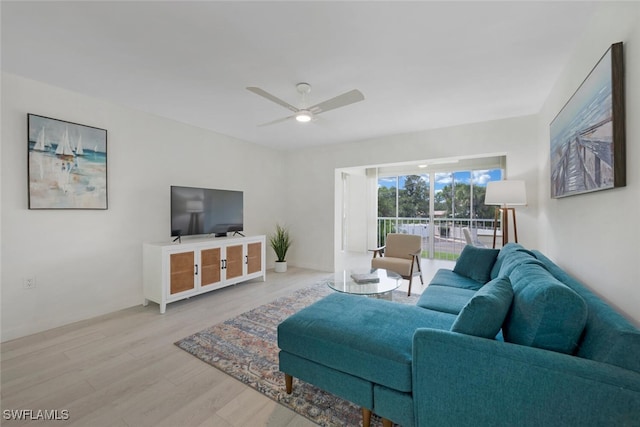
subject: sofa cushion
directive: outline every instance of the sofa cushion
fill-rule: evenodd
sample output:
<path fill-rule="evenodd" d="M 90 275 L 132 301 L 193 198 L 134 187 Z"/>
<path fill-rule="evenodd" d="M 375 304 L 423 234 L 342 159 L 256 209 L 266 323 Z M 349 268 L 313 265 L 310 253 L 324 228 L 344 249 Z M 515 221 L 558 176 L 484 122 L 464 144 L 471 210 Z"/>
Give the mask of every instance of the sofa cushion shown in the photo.
<path fill-rule="evenodd" d="M 466 289 L 476 291 L 484 284 L 456 273 L 448 269 L 439 269 L 430 282 L 429 286 L 435 285 L 442 286 Z"/>
<path fill-rule="evenodd" d="M 456 273 L 481 283 L 487 283 L 490 279 L 490 274 L 499 252 L 499 250 L 495 249 L 481 248 L 470 245 L 466 245 L 457 261 L 453 270 Z"/>
<path fill-rule="evenodd" d="M 425 308 L 433 310 L 457 315 L 475 294 L 475 290 L 430 284 L 422 293 L 416 305 Z"/>
<path fill-rule="evenodd" d="M 514 268 L 510 278 L 514 293 L 512 305 L 503 327 L 505 341 L 569 354 L 573 352 L 581 336 L 587 317 L 587 307 L 585 301 L 574 291 L 560 282 L 543 267 L 535 264 L 521 264 Z"/>
<path fill-rule="evenodd" d="M 334 293 L 305 308 L 283 321 L 278 327 L 278 345 L 282 350 L 317 363 L 396 390 L 407 392 L 411 391 L 412 346 L 413 334 L 417 328 L 430 328 L 448 331 L 455 320 L 455 315 L 433 311 L 419 307 L 382 300 L 340 293 Z"/>
<path fill-rule="evenodd" d="M 505 277 L 499 277 L 489 282 L 476 292 L 472 299 L 465 305 L 452 326 L 451 331 L 490 339 L 495 338 L 501 328 L 505 318 L 509 310 L 513 297 L 513 290 L 509 279 Z"/>
<path fill-rule="evenodd" d="M 516 243 L 508 243 L 501 248 L 495 262 L 493 267 L 491 273 L 490 272 L 491 279 L 498 277 L 501 266 L 504 260 L 508 254 L 512 252 L 516 249 L 523 247 Z"/>
<path fill-rule="evenodd" d="M 505 254 L 500 253 L 498 256 L 499 262 L 497 259 L 491 271 L 491 277 L 495 278 L 499 276 L 509 276 L 513 270 L 513 269 L 522 264 L 535 264 L 544 267 L 544 264 L 537 259 L 533 253 L 523 248 L 513 246 L 508 249 Z M 496 268 L 499 265 L 497 272 Z"/>
<path fill-rule="evenodd" d="M 525 264 L 534 264 L 544 268 L 544 265 L 532 255 L 527 251 L 518 249 L 508 254 L 504 259 L 501 266 L 498 276 L 509 276 L 517 266 Z"/>

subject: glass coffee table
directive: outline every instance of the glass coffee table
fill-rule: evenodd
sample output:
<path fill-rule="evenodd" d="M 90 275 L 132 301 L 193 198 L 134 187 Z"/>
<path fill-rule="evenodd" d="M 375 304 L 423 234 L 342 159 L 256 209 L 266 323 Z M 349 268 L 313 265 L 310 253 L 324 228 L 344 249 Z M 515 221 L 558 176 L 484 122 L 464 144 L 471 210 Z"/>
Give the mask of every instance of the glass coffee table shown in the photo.
<path fill-rule="evenodd" d="M 392 300 L 392 291 L 400 287 L 403 278 L 397 273 L 383 269 L 363 269 L 358 270 L 346 270 L 335 272 L 334 275 L 323 281 L 332 289 L 339 292 L 384 299 Z"/>

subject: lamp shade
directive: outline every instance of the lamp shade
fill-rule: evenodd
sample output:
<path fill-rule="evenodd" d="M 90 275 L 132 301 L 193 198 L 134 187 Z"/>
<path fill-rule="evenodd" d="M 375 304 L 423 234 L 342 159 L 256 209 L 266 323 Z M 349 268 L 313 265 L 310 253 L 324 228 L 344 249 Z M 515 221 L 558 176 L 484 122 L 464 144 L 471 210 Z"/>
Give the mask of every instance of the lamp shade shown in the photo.
<path fill-rule="evenodd" d="M 501 205 L 505 206 L 510 205 L 526 205 L 526 190 L 524 181 L 512 180 L 503 180 L 499 181 L 491 181 L 486 184 L 485 205 Z"/>

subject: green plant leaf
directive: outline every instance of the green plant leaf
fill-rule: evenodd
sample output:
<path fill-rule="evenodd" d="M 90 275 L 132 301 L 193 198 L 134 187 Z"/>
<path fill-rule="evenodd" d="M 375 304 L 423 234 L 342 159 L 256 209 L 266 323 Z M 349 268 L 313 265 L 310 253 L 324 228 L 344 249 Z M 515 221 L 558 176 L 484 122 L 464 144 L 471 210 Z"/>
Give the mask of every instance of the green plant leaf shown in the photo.
<path fill-rule="evenodd" d="M 277 258 L 277 261 L 280 262 L 286 261 L 286 254 L 292 243 L 290 236 L 289 231 L 286 226 L 281 226 L 280 224 L 276 224 L 276 229 L 275 233 L 269 236 L 269 242 L 275 253 Z"/>

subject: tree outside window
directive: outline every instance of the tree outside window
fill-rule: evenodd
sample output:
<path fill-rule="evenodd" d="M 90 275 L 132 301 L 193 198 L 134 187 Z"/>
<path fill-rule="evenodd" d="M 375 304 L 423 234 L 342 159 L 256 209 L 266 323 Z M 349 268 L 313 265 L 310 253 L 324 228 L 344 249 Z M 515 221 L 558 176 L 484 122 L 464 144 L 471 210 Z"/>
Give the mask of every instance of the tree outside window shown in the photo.
<path fill-rule="evenodd" d="M 386 218 L 428 218 L 429 214 L 429 177 L 426 175 L 406 175 L 396 177 L 383 179 L 379 180 L 378 193 L 378 216 Z"/>

